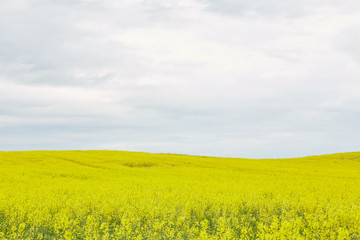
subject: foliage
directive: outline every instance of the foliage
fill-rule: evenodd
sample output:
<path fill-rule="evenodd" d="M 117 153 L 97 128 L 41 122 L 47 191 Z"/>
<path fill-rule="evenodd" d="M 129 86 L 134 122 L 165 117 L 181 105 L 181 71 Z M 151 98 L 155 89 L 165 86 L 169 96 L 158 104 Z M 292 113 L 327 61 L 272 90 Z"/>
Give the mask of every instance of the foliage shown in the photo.
<path fill-rule="evenodd" d="M 180 155 L 109 151 L 30 151 L 26 152 L 0 152 L 0 239 L 212 239 L 360 239 L 360 152 L 288 159 L 244 159 L 201 157 Z"/>

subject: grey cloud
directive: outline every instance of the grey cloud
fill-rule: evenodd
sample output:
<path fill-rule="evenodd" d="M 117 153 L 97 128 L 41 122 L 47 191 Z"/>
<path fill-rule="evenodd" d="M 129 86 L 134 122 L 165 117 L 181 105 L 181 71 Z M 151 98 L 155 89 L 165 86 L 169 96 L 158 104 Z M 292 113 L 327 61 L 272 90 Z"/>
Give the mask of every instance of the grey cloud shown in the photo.
<path fill-rule="evenodd" d="M 347 1 L 336 0 L 328 1 L 321 0 L 313 1 L 308 0 L 304 1 L 271 0 L 260 0 L 256 1 L 246 0 L 200 0 L 208 5 L 208 10 L 228 15 L 239 16 L 252 15 L 256 15 L 268 17 L 278 17 L 295 18 L 317 13 L 319 11 L 329 8 L 335 8 L 332 10 L 339 10 L 353 13 L 359 9 L 360 5 L 358 1 L 351 0 Z"/>
<path fill-rule="evenodd" d="M 121 12 L 113 10 L 109 17 L 107 12 L 102 12 L 100 8 L 95 8 L 93 4 L 104 6 L 98 2 L 76 1 L 63 2 L 59 1 L 31 1 L 27 2 L 13 1 L 18 3 L 0 12 L 5 21 L 1 21 L 0 28 L 2 33 L 0 37 L 0 64 L 1 75 L 18 82 L 27 83 L 66 85 L 92 85 L 113 78 L 133 78 L 144 74 L 146 68 L 139 57 L 130 49 L 120 43 L 108 38 L 111 33 L 109 29 L 101 29 L 102 25 L 114 24 L 119 29 L 110 29 L 116 32 L 125 30 L 124 20 L 116 16 Z M 86 71 L 90 68 L 95 73 L 86 79 L 74 77 L 73 70 Z M 98 20 L 99 27 L 102 32 L 98 33 L 92 27 L 91 23 L 95 24 Z M 96 72 L 104 72 L 100 78 Z M 115 68 L 116 72 L 106 70 Z"/>
<path fill-rule="evenodd" d="M 239 16 L 243 16 L 247 14 L 256 14 L 288 16 L 300 16 L 306 14 L 306 9 L 295 7 L 296 3 L 293 1 L 253 1 L 243 0 L 239 1 L 233 0 L 220 1 L 216 0 L 211 0 L 206 2 L 209 4 L 208 9 L 217 12 L 232 15 Z"/>

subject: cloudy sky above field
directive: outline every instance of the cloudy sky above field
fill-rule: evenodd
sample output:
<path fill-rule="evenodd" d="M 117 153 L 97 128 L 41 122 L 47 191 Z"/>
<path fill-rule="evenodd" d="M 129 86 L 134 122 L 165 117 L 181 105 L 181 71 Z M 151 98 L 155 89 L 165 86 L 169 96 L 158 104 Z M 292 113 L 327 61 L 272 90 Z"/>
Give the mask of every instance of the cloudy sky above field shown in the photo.
<path fill-rule="evenodd" d="M 74 0 L 5 0 L 0 3 L 0 150 L 63 149 L 109 149 L 240 157 L 287 157 L 360 150 L 360 0 L 308 0 L 298 1 L 276 0 Z"/>

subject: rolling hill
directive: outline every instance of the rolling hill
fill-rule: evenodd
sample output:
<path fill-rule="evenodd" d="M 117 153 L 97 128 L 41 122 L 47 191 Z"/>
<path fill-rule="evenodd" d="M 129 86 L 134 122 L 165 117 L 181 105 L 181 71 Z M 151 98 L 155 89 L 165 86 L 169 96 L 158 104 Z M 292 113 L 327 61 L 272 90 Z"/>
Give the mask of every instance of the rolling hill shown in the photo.
<path fill-rule="evenodd" d="M 226 158 L 116 151 L 24 151 L 22 152 L 0 152 L 0 239 L 360 239 L 360 152 L 344 153 L 298 158 L 280 159 L 254 159 Z"/>

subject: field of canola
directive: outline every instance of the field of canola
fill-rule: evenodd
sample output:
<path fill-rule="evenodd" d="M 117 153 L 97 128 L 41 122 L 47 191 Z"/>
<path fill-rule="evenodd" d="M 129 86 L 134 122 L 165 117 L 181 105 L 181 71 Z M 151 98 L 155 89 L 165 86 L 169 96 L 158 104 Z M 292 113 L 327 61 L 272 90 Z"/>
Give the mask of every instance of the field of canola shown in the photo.
<path fill-rule="evenodd" d="M 0 239 L 360 239 L 360 152 L 326 155 L 302 158 L 284 159 L 244 159 L 201 157 L 180 155 L 140 153 L 115 151 L 29 151 L 27 152 L 0 152 Z"/>

